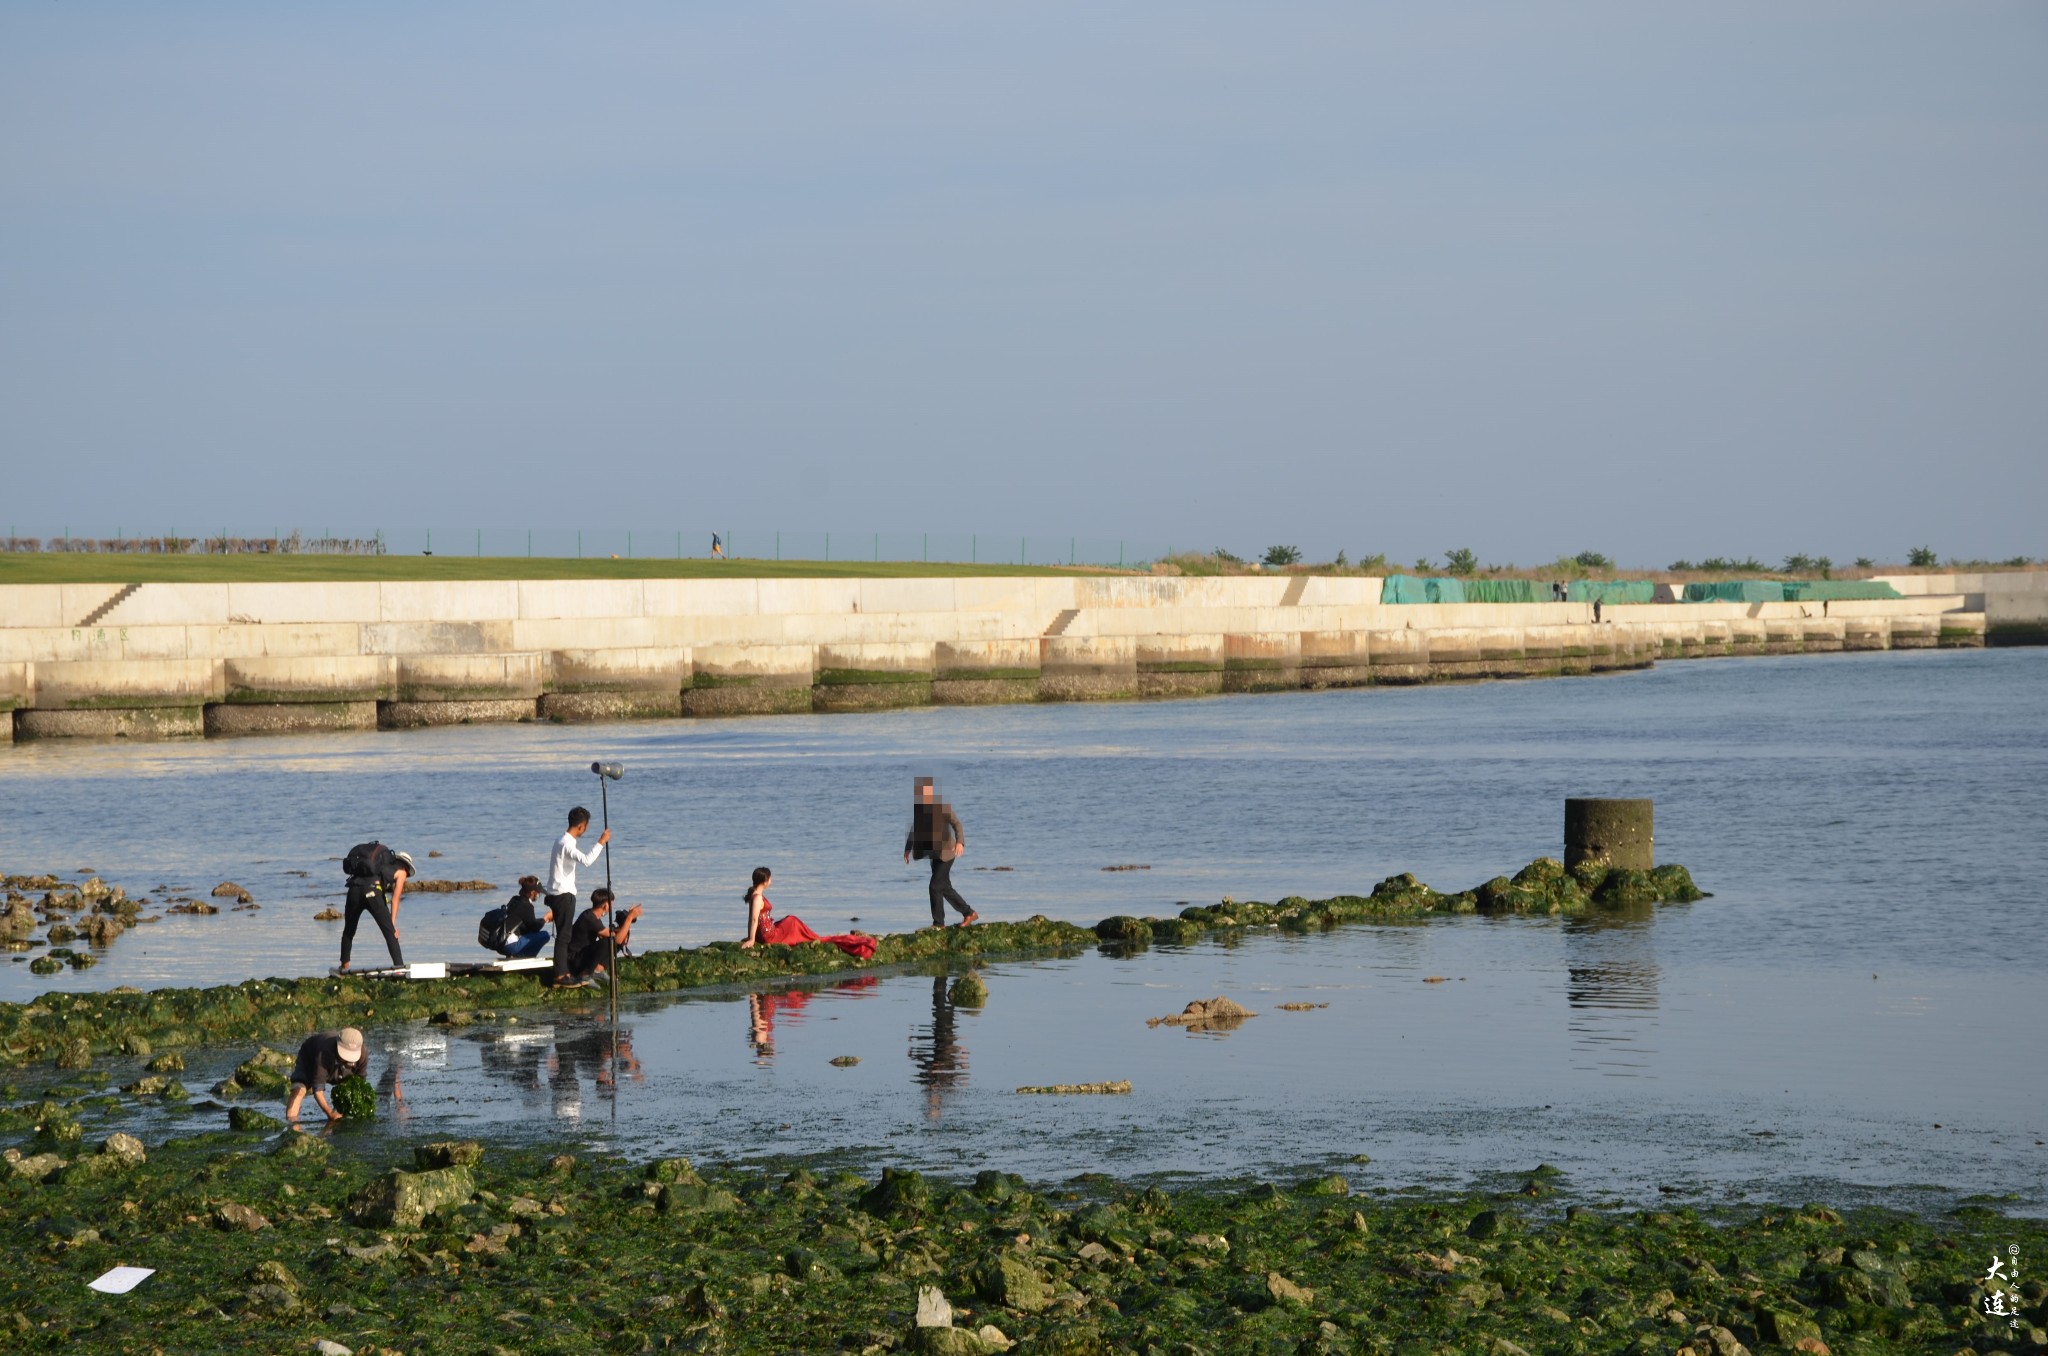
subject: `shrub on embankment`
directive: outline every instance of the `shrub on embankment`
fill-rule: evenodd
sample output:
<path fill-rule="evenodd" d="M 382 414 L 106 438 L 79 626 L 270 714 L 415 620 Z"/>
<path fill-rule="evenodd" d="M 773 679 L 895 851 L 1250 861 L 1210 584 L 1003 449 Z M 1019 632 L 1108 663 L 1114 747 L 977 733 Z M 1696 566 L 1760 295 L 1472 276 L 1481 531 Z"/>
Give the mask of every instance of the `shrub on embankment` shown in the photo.
<path fill-rule="evenodd" d="M 1388 878 L 1367 897 L 1341 896 L 1315 902 L 1291 896 L 1274 904 L 1231 901 L 1190 908 L 1170 919 L 1110 917 L 1090 929 L 1043 917 L 883 936 L 866 966 L 827 943 L 743 949 L 731 940 L 635 956 L 620 963 L 622 991 L 651 993 L 892 966 L 916 966 L 998 956 L 1070 951 L 1099 942 L 1126 946 L 1157 941 L 1191 941 L 1209 932 L 1269 926 L 1297 932 L 1325 930 L 1347 922 L 1416 918 L 1438 913 L 1577 914 L 1592 909 L 1700 899 L 1684 866 L 1665 866 L 1650 872 L 1585 868 L 1570 873 L 1553 859 L 1540 859 L 1518 873 L 1454 895 L 1437 892 L 1408 874 Z M 97 1056 L 255 1039 L 295 1042 L 314 1030 L 545 1005 L 584 1007 L 602 1001 L 602 990 L 550 991 L 541 972 L 455 976 L 439 981 L 400 982 L 355 976 L 256 980 L 198 989 L 49 994 L 25 1004 L 0 1004 L 0 1068 L 53 1060 L 66 1067 L 86 1067 Z"/>

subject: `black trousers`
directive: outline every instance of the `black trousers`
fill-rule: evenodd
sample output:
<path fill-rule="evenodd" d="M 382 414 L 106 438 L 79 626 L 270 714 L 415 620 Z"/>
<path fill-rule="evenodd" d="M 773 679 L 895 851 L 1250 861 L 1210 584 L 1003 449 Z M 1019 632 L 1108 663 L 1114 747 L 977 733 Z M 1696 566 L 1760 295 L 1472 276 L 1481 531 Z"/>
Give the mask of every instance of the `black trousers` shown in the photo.
<path fill-rule="evenodd" d="M 945 903 L 950 902 L 964 918 L 972 912 L 967 902 L 952 885 L 950 874 L 953 863 L 935 851 L 931 858 L 931 878 L 929 888 L 929 898 L 933 927 L 943 926 L 945 921 Z"/>
<path fill-rule="evenodd" d="M 555 931 L 552 975 L 555 980 L 566 978 L 570 973 L 570 935 L 576 914 L 576 895 L 572 893 L 545 895 L 544 900 L 545 907 L 552 912 Z"/>
<path fill-rule="evenodd" d="M 383 936 L 394 966 L 405 966 L 400 945 L 384 892 L 372 878 L 362 877 L 351 880 L 346 901 L 344 926 L 340 947 L 340 963 L 345 966 L 350 962 L 353 941 L 361 916 L 367 912 Z"/>

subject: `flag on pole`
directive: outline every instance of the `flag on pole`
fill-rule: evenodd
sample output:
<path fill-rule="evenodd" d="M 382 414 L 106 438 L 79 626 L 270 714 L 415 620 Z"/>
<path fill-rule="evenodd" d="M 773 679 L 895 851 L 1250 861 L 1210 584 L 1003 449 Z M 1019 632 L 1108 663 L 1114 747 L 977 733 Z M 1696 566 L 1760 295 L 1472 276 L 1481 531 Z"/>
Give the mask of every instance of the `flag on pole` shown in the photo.
<path fill-rule="evenodd" d="M 722 540 L 718 533 L 712 534 L 711 555 L 716 558 L 724 558 L 725 554 Z"/>

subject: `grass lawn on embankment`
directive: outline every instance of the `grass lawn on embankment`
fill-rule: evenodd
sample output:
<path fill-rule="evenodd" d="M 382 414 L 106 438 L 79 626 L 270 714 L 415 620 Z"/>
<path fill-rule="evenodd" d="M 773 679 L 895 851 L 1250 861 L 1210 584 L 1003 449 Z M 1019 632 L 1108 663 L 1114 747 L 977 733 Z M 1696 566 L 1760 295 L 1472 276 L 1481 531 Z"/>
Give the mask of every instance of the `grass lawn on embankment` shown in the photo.
<path fill-rule="evenodd" d="M 924 562 L 831 562 L 811 561 L 438 556 L 256 555 L 106 555 L 83 553 L 0 554 L 0 584 L 346 582 L 602 579 L 1046 577 L 1130 573 L 1105 567 L 1070 567 Z"/>

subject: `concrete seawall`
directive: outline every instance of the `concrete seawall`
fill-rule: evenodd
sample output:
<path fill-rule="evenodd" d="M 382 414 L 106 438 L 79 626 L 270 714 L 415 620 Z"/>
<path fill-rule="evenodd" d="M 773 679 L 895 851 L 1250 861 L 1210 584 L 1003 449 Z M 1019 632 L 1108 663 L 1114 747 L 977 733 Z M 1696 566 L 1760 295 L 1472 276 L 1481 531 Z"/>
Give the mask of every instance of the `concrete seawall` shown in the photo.
<path fill-rule="evenodd" d="M 1592 673 L 1645 666 L 1659 659 L 1985 644 L 1987 598 L 2048 602 L 2048 590 L 2009 582 L 1978 594 L 1921 592 L 1907 599 L 1809 604 L 1667 604 L 1606 607 L 1595 625 L 1590 604 L 1382 605 L 1376 577 L 1117 578 L 702 580 L 0 586 L 0 740 L 67 736 L 151 738 L 547 719 L 566 721 L 879 709 L 914 705 L 1122 699 Z"/>

